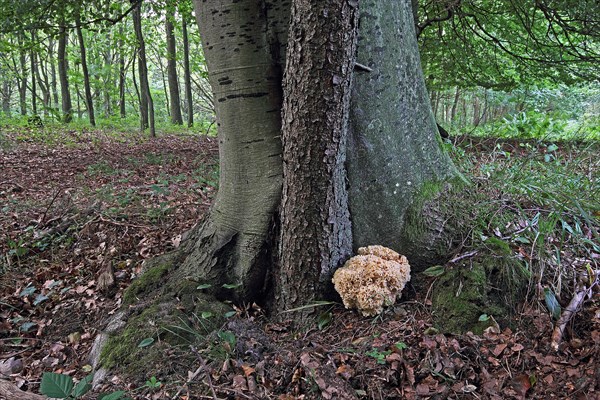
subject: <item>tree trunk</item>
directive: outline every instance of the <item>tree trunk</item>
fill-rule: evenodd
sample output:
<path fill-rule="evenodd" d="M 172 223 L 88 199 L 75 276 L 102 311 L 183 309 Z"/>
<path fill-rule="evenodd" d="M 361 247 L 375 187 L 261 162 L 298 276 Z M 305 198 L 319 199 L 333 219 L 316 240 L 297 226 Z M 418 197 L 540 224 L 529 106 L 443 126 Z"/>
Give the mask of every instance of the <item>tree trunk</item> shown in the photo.
<path fill-rule="evenodd" d="M 23 116 L 27 115 L 27 75 L 26 54 L 23 48 L 24 46 L 22 34 L 18 34 L 18 44 L 20 49 L 19 56 L 20 72 L 18 80 L 18 84 L 20 105 L 20 112 Z"/>
<path fill-rule="evenodd" d="M 220 172 L 219 189 L 210 214 L 197 233 L 193 250 L 177 272 L 175 279 L 190 276 L 201 281 L 211 282 L 216 289 L 223 283 L 240 285 L 232 294 L 222 291 L 216 295 L 232 297 L 239 301 L 250 301 L 266 290 L 267 270 L 272 263 L 276 211 L 281 199 L 282 181 L 281 144 L 281 114 L 282 92 L 281 83 L 289 15 L 289 2 L 285 1 L 272 6 L 267 14 L 257 0 L 231 0 L 217 3 L 195 0 L 195 7 L 216 108 L 219 137 Z M 221 32 L 224 23 L 231 28 L 230 34 L 223 36 Z"/>
<path fill-rule="evenodd" d="M 149 85 L 145 44 L 143 36 L 141 21 L 141 10 L 142 2 L 134 9 L 132 13 L 138 49 L 138 69 L 140 88 L 140 107 L 141 127 L 142 131 L 149 127 L 150 129 L 150 136 L 154 137 L 155 135 L 154 107 Z"/>
<path fill-rule="evenodd" d="M 126 73 L 125 64 L 125 60 L 123 35 L 124 33 L 122 23 L 119 27 L 118 52 L 119 54 L 119 109 L 121 118 L 126 118 L 125 90 Z"/>
<path fill-rule="evenodd" d="M 217 2 L 194 0 L 217 118 L 220 164 L 219 190 L 210 212 L 175 253 L 156 260 L 149 278 L 159 276 L 154 284 L 141 283 L 124 297 L 126 304 L 138 297 L 162 304 L 186 292 L 198 298 L 198 284 L 209 284 L 208 293 L 239 302 L 258 301 L 273 313 L 310 302 L 322 296 L 334 269 L 350 254 L 350 230 L 357 246 L 380 244 L 402 252 L 418 265 L 439 256 L 439 248 L 431 239 L 445 222 L 434 213 L 423 215 L 425 195 L 438 192 L 442 183 L 456 173 L 447 155 L 442 151 L 421 70 L 409 0 L 362 0 L 357 62 L 368 65 L 367 72 L 356 72 L 351 101 L 348 97 L 353 64 L 354 1 L 295 0 L 290 37 L 284 103 L 282 83 L 291 7 L 291 1 L 225 0 Z M 344 124 L 350 112 L 347 165 L 349 190 L 346 201 L 344 167 L 345 135 Z M 116 335 L 110 343 L 127 341 L 128 348 L 135 348 L 141 338 Z M 428 223 L 414 232 L 415 221 Z"/>
<path fill-rule="evenodd" d="M 32 113 L 35 117 L 38 113 L 37 106 L 37 81 L 36 77 L 37 67 L 37 59 L 35 51 L 33 45 L 36 41 L 35 37 L 35 33 L 33 30 L 31 33 L 31 44 L 32 48 L 30 51 L 30 62 L 31 84 L 31 91 Z"/>
<path fill-rule="evenodd" d="M 10 103 L 12 90 L 9 82 L 6 78 L 3 82 L 2 89 L 2 110 L 4 115 L 8 117 L 11 113 Z"/>
<path fill-rule="evenodd" d="M 420 230 L 410 220 L 415 212 L 420 213 L 426 191 L 431 191 L 434 184 L 442 182 L 457 173 L 450 160 L 440 148 L 436 125 L 423 77 L 412 17 L 410 0 L 362 0 L 361 6 L 357 61 L 371 68 L 372 72 L 356 72 L 351 107 L 351 130 L 349 138 L 347 164 L 349 184 L 349 200 L 353 231 L 354 248 L 376 244 L 389 247 L 407 256 L 413 266 L 429 264 L 443 256 L 427 232 L 438 233 L 440 220 Z"/>
<path fill-rule="evenodd" d="M 58 50 L 58 69 L 61 91 L 62 113 L 62 121 L 65 123 L 71 123 L 73 116 L 72 104 L 69 87 L 68 74 L 68 61 L 66 55 L 66 53 L 68 34 L 65 28 L 61 26 L 59 29 Z"/>
<path fill-rule="evenodd" d="M 173 21 L 175 17 L 173 8 L 168 4 L 166 10 L 167 10 L 165 23 L 167 50 L 167 73 L 169 90 L 170 104 L 170 114 L 172 123 L 178 125 L 182 125 L 183 121 L 181 111 L 181 103 L 179 89 L 179 83 L 177 74 L 176 51 L 176 40 L 174 34 L 174 26 Z"/>
<path fill-rule="evenodd" d="M 450 125 L 454 125 L 456 117 L 459 102 L 460 98 L 460 90 L 458 86 L 456 88 L 454 99 L 452 105 L 450 116 Z"/>
<path fill-rule="evenodd" d="M 330 290 L 332 273 L 351 255 L 352 242 L 346 185 L 345 163 L 351 80 L 355 62 L 356 36 L 358 25 L 358 9 L 349 2 L 334 0 L 297 0 L 293 2 L 285 73 L 282 135 L 283 143 L 283 188 L 281 220 L 280 271 L 276 272 L 275 309 L 280 311 L 308 303 Z"/>
<path fill-rule="evenodd" d="M 56 69 L 55 60 L 53 56 L 54 52 L 54 46 L 55 42 L 53 38 L 49 38 L 48 51 L 50 62 L 50 70 L 51 78 L 50 85 L 52 89 L 52 93 L 54 108 L 57 108 L 59 100 L 58 95 L 57 76 Z"/>
<path fill-rule="evenodd" d="M 185 97 L 187 116 L 187 123 L 188 127 L 192 128 L 194 121 L 194 112 L 192 92 L 190 62 L 189 45 L 188 30 L 187 26 L 186 15 L 182 14 L 182 28 L 183 46 L 184 58 L 183 62 L 184 66 L 184 79 Z"/>
<path fill-rule="evenodd" d="M 80 16 L 76 16 L 76 31 L 78 39 L 80 51 L 81 63 L 82 70 L 84 82 L 85 100 L 90 124 L 93 128 L 96 125 L 95 120 L 94 105 L 89 76 L 86 53 L 85 43 L 81 27 Z"/>

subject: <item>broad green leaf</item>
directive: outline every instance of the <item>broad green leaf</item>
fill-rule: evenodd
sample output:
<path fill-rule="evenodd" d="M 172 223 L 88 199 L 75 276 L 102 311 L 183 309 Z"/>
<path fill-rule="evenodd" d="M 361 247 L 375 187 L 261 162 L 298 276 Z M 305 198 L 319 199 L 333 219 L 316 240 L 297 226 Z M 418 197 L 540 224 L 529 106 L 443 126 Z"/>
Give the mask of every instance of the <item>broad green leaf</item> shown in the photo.
<path fill-rule="evenodd" d="M 71 393 L 73 389 L 74 385 L 72 377 L 66 375 L 48 372 L 45 372 L 42 377 L 40 388 L 40 392 L 45 395 L 52 398 L 57 398 L 64 399 L 68 397 Z"/>
<path fill-rule="evenodd" d="M 484 313 L 485 314 L 481 314 L 478 319 L 479 322 L 485 322 L 489 320 L 490 319 L 490 315 L 489 317 L 488 315 Z"/>
<path fill-rule="evenodd" d="M 428 268 L 422 272 L 424 275 L 432 277 L 437 277 L 442 275 L 445 271 L 445 267 L 440 265 L 436 265 Z"/>
<path fill-rule="evenodd" d="M 557 299 L 555 295 L 552 290 L 548 288 L 544 288 L 544 296 L 546 304 L 552 316 L 555 320 L 559 319 L 562 311 Z"/>
<path fill-rule="evenodd" d="M 154 338 L 150 337 L 144 339 L 138 344 L 138 348 L 143 348 L 149 346 L 154 342 Z"/>
<path fill-rule="evenodd" d="M 91 374 L 85 377 L 80 381 L 78 383 L 74 388 L 72 392 L 72 396 L 76 398 L 80 398 L 90 390 L 91 390 L 91 383 L 93 379 L 93 374 Z"/>
<path fill-rule="evenodd" d="M 230 311 L 224 314 L 225 319 L 226 318 L 229 318 L 234 316 L 238 313 L 235 311 Z"/>

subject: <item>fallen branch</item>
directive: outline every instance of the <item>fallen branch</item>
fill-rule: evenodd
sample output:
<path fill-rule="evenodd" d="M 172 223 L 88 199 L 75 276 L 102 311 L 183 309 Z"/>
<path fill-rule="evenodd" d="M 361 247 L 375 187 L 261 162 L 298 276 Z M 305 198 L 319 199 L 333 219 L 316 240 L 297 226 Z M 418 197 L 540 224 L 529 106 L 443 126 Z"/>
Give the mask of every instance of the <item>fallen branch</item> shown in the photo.
<path fill-rule="evenodd" d="M 588 288 L 584 285 L 583 288 L 577 291 L 566 308 L 564 308 L 563 312 L 556 324 L 556 325 L 553 331 L 552 338 L 551 347 L 556 351 L 558 351 L 559 345 L 562 340 L 565 328 L 568 323 L 578 310 L 586 296 L 593 287 Z"/>
<path fill-rule="evenodd" d="M 42 396 L 34 393 L 22 391 L 14 384 L 6 380 L 0 379 L 0 399 L 13 400 L 47 400 L 46 396 Z"/>

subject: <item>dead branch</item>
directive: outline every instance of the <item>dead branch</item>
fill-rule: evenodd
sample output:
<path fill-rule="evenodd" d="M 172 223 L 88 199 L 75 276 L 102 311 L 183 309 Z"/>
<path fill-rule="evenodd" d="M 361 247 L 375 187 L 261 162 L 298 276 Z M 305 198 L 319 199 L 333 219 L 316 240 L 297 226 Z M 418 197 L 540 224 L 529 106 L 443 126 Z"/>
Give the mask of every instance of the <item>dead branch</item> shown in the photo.
<path fill-rule="evenodd" d="M 0 379 L 0 399 L 13 400 L 46 400 L 47 398 L 43 396 L 33 393 L 20 390 L 15 384 L 6 380 Z"/>
<path fill-rule="evenodd" d="M 564 308 L 563 312 L 556 324 L 556 325 L 553 331 L 552 338 L 551 347 L 556 351 L 558 351 L 559 345 L 562 340 L 565 328 L 568 323 L 578 310 L 586 296 L 591 289 L 584 286 L 578 291 L 577 291 L 566 308 Z"/>

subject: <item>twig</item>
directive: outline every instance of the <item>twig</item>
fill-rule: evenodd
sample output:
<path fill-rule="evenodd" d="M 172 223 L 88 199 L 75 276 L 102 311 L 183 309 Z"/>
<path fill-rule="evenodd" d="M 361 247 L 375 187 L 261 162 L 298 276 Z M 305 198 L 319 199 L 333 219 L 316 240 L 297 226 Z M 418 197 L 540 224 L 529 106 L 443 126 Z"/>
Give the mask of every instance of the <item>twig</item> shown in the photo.
<path fill-rule="evenodd" d="M 40 219 L 40 224 L 42 224 L 45 222 L 46 216 L 49 210 L 52 206 L 63 189 L 62 188 L 57 190 L 50 202 L 46 208 L 41 218 Z"/>
<path fill-rule="evenodd" d="M 455 263 L 465 258 L 471 257 L 479 253 L 478 252 L 477 250 L 473 250 L 475 251 L 468 252 L 464 254 L 454 258 L 453 259 L 448 262 L 450 263 Z"/>
<path fill-rule="evenodd" d="M 218 400 L 212 381 L 212 379 L 206 363 L 198 351 L 192 345 L 191 349 L 196 355 L 200 362 L 200 368 L 203 370 L 205 375 L 214 400 Z"/>
<path fill-rule="evenodd" d="M 585 286 L 575 294 L 568 305 L 564 310 L 555 327 L 553 331 L 552 338 L 551 347 L 556 351 L 558 351 L 559 345 L 562 340 L 565 328 L 567 324 L 575 314 L 579 308 L 586 296 L 595 285 L 595 284 L 588 288 Z"/>

